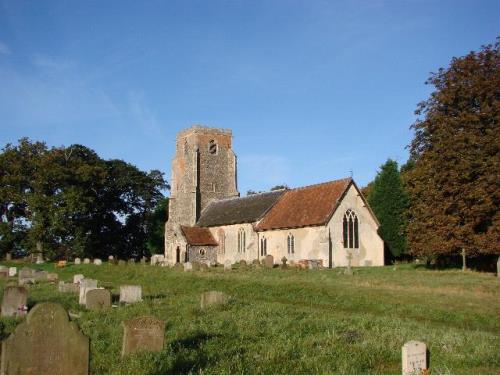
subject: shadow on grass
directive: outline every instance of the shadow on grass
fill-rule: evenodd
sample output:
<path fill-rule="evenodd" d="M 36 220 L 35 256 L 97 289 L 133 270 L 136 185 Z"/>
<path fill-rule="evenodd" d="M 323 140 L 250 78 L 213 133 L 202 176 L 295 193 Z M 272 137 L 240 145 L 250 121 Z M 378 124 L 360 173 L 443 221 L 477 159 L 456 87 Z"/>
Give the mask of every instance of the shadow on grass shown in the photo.
<path fill-rule="evenodd" d="M 201 347 L 207 341 L 222 336 L 217 334 L 197 333 L 197 334 L 189 336 L 185 338 L 176 340 L 171 343 L 171 347 L 176 357 L 168 373 L 181 374 L 192 372 L 197 373 L 201 369 L 205 367 L 209 364 L 208 356 Z"/>

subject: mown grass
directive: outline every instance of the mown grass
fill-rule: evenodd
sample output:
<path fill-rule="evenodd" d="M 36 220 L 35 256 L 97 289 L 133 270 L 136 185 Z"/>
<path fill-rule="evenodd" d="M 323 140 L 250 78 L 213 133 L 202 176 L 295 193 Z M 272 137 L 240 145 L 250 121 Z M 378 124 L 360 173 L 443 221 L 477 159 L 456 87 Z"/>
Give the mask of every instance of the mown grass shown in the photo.
<path fill-rule="evenodd" d="M 401 374 L 401 346 L 410 339 L 425 341 L 430 351 L 431 374 L 498 374 L 500 367 L 500 280 L 491 274 L 455 271 L 434 271 L 409 265 L 394 267 L 356 269 L 354 276 L 343 275 L 340 269 L 315 271 L 304 270 L 256 269 L 224 271 L 219 268 L 204 272 L 185 273 L 181 270 L 138 265 L 118 266 L 72 265 L 57 271 L 51 263 L 34 267 L 59 273 L 60 280 L 71 281 L 74 274 L 82 273 L 111 287 L 116 298 L 121 284 L 142 285 L 144 301 L 135 305 L 113 308 L 103 312 L 91 312 L 78 305 L 77 295 L 59 293 L 56 286 L 45 283 L 29 287 L 29 305 L 46 300 L 61 303 L 67 310 L 82 315 L 74 320 L 91 341 L 91 373 L 96 374 L 162 374 L 169 373 L 238 374 L 329 374 Z M 121 322 L 140 315 L 152 315 L 166 321 L 166 347 L 160 354 L 142 353 L 123 359 L 120 355 L 123 331 Z M 201 292 L 218 289 L 233 297 L 228 305 L 201 311 L 199 305 Z M 9 334 L 19 321 L 3 317 L 0 321 L 3 337 Z"/>

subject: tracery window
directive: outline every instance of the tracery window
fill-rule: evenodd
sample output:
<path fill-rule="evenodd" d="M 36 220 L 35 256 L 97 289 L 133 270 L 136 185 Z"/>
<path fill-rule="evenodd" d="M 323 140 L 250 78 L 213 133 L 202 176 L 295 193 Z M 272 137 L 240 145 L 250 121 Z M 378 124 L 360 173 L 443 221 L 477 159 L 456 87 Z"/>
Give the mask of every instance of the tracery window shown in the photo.
<path fill-rule="evenodd" d="M 357 216 L 352 210 L 348 209 L 344 215 L 343 222 L 343 240 L 344 248 L 359 248 L 359 224 Z"/>
<path fill-rule="evenodd" d="M 262 237 L 260 242 L 261 248 L 261 256 L 266 256 L 267 254 L 267 239 L 264 237 Z"/>
<path fill-rule="evenodd" d="M 239 253 L 243 253 L 245 252 L 246 240 L 246 234 L 243 228 L 240 228 L 238 231 L 238 251 Z"/>
<path fill-rule="evenodd" d="M 295 241 L 294 236 L 290 233 L 287 238 L 287 250 L 288 254 L 294 254 L 295 252 Z"/>

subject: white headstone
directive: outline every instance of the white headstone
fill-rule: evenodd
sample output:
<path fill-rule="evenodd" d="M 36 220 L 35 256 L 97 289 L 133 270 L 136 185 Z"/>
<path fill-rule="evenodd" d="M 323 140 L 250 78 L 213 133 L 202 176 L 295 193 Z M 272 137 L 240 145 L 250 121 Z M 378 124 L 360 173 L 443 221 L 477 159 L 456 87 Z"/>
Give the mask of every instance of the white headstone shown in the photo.
<path fill-rule="evenodd" d="M 86 264 L 90 264 L 90 259 L 88 258 L 84 258 L 83 263 Z"/>
<path fill-rule="evenodd" d="M 124 286 L 120 286 L 120 302 L 127 303 L 134 303 L 142 301 L 142 288 L 141 286 L 131 285 L 122 285 Z"/>
<path fill-rule="evenodd" d="M 154 265 L 163 264 L 165 259 L 164 260 L 164 255 L 159 254 L 155 254 L 151 256 L 151 265 Z"/>
<path fill-rule="evenodd" d="M 229 259 L 225 261 L 224 264 L 224 270 L 232 270 L 232 263 Z"/>
<path fill-rule="evenodd" d="M 81 264 L 81 259 L 77 257 L 76 259 L 75 257 L 74 264 L 77 265 Z"/>
<path fill-rule="evenodd" d="M 108 261 L 111 262 L 115 259 L 114 258 L 111 254 L 109 257 L 108 255 Z"/>
<path fill-rule="evenodd" d="M 187 262 L 183 264 L 184 268 L 184 271 L 192 271 L 193 269 L 192 263 L 191 262 Z"/>
<path fill-rule="evenodd" d="M 84 305 L 86 304 L 86 294 L 88 290 L 97 289 L 97 280 L 91 279 L 82 279 L 80 283 L 80 285 L 79 304 Z"/>
<path fill-rule="evenodd" d="M 74 275 L 73 279 L 73 283 L 78 284 L 80 284 L 83 279 L 84 279 L 84 275 L 82 274 L 78 274 Z"/>
<path fill-rule="evenodd" d="M 421 374 L 422 370 L 427 369 L 427 353 L 426 344 L 422 342 L 412 340 L 405 343 L 402 348 L 402 375 L 410 375 Z"/>
<path fill-rule="evenodd" d="M 94 260 L 94 264 L 97 265 L 102 265 L 102 260 L 98 258 L 95 258 Z"/>
<path fill-rule="evenodd" d="M 16 276 L 17 272 L 17 267 L 10 267 L 9 270 L 9 276 Z"/>

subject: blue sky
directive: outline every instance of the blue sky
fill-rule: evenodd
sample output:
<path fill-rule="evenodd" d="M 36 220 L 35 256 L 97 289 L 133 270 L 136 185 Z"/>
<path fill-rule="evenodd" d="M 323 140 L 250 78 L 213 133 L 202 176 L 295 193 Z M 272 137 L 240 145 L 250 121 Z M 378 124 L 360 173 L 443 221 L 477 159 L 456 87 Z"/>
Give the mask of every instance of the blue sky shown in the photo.
<path fill-rule="evenodd" d="M 453 56 L 460 56 L 494 41 L 500 33 L 500 1 L 385 0 L 347 1 L 216 1 L 0 1 L 0 146 L 26 136 L 55 146 L 79 143 L 94 149 L 104 158 L 121 158 L 143 169 L 161 169 L 169 180 L 176 132 L 195 123 L 232 129 L 238 161 L 239 189 L 243 196 L 248 189 L 265 190 L 282 182 L 294 187 L 350 176 L 350 170 L 360 186 L 373 179 L 379 166 L 389 157 L 403 163 L 407 158 L 406 146 L 413 137 L 409 127 L 415 119 L 414 111 L 418 102 L 427 98 L 431 89 L 424 85 L 429 73 L 447 65 Z"/>

